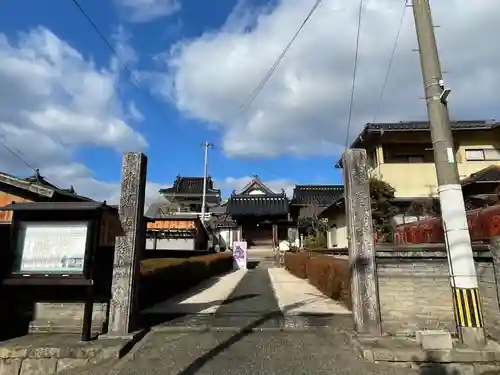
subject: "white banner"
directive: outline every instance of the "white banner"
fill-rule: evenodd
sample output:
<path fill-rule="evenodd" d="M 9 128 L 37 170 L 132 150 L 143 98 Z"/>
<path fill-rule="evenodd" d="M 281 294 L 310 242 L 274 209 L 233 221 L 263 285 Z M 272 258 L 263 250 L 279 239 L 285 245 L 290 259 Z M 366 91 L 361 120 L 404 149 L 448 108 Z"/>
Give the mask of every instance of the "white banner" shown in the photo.
<path fill-rule="evenodd" d="M 233 251 L 234 267 L 237 269 L 247 269 L 248 254 L 247 249 L 247 242 L 245 241 L 235 241 L 233 244 Z"/>
<path fill-rule="evenodd" d="M 21 222 L 18 234 L 18 246 L 17 251 L 20 258 L 20 268 L 14 271 L 30 273 L 32 272 L 41 273 L 82 273 L 83 269 L 87 238 L 87 222 L 74 222 L 70 223 L 50 222 Z"/>

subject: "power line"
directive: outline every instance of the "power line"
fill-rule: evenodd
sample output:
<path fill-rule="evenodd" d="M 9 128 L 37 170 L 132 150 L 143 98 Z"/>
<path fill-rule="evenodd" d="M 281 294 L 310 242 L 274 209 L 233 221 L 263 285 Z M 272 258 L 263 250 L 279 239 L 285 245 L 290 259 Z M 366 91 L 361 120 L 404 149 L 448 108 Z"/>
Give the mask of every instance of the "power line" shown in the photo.
<path fill-rule="evenodd" d="M 116 49 L 101 31 L 97 25 L 90 16 L 83 8 L 80 4 L 78 0 L 71 0 L 75 5 L 92 27 L 107 47 L 129 73 L 131 79 L 136 86 L 140 87 L 139 81 L 136 76 L 132 70 L 120 55 Z"/>
<path fill-rule="evenodd" d="M 312 7 L 295 33 L 273 64 L 261 80 L 248 96 L 243 102 L 238 109 L 238 113 L 245 112 L 249 107 L 257 97 L 270 79 L 281 62 L 284 58 L 295 41 L 319 6 L 323 0 L 316 0 Z M 272 174 L 280 178 L 286 178 L 281 174 L 279 174 L 266 168 L 260 168 L 271 174 Z"/>
<path fill-rule="evenodd" d="M 263 78 L 246 99 L 241 105 L 238 110 L 238 112 L 245 111 L 252 103 L 262 90 L 273 74 L 297 38 L 316 10 L 319 6 L 323 0 L 316 0 L 316 1 L 307 15 L 294 35 L 268 71 Z"/>
<path fill-rule="evenodd" d="M 408 5 L 408 0 L 404 0 L 404 5 L 400 20 L 399 25 L 396 36 L 393 46 L 389 62 L 384 81 L 383 82 L 382 89 L 379 97 L 372 122 L 375 123 L 377 119 L 385 92 L 388 80 L 392 66 L 399 41 L 402 28 L 406 12 Z"/>
<path fill-rule="evenodd" d="M 0 144 L 12 155 L 18 160 L 30 169 L 31 169 L 36 172 L 38 170 L 35 168 L 29 163 L 25 160 L 17 153 L 13 150 L 1 139 L 0 140 Z"/>
<path fill-rule="evenodd" d="M 352 84 L 350 97 L 348 118 L 346 134 L 345 145 L 346 149 L 348 147 L 348 143 L 351 124 L 354 99 L 355 87 L 357 71 L 359 48 L 360 35 L 362 19 L 362 13 L 364 0 L 360 0 L 359 6 L 357 27 L 356 42 L 354 59 L 353 70 Z"/>

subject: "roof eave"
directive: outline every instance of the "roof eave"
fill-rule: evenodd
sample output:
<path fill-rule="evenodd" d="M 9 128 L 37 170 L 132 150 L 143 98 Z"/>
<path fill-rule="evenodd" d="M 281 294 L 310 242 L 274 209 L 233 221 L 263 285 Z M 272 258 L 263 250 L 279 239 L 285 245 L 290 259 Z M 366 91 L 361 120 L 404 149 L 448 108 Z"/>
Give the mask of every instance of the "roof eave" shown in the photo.
<path fill-rule="evenodd" d="M 376 134 L 381 134 L 389 132 L 393 133 L 402 132 L 408 133 L 409 132 L 429 132 L 431 128 L 404 129 L 393 129 L 373 128 L 370 126 L 377 125 L 372 123 L 367 123 L 360 134 L 358 135 L 349 148 L 355 148 L 359 147 L 361 143 L 365 141 L 364 136 Z M 488 130 L 492 130 L 497 128 L 500 126 L 500 122 L 493 122 L 495 123 L 481 125 L 471 126 L 457 127 L 453 128 L 453 123 L 451 131 L 465 131 Z M 337 162 L 334 167 L 337 168 L 342 168 L 342 157 Z M 477 121 L 476 124 L 479 124 L 483 121 Z"/>
<path fill-rule="evenodd" d="M 0 173 L 0 183 L 4 183 L 11 186 L 43 196 L 50 198 L 52 198 L 54 194 L 55 190 L 53 189 L 47 188 L 39 185 L 4 173 Z"/>

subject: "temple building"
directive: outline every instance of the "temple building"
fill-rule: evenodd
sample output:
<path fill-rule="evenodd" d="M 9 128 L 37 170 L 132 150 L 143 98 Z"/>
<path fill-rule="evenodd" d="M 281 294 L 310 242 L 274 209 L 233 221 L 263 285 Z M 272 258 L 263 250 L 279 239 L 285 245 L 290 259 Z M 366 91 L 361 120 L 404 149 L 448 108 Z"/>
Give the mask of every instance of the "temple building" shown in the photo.
<path fill-rule="evenodd" d="M 203 177 L 185 177 L 177 176 L 173 186 L 159 191 L 162 196 L 150 205 L 145 214 L 147 225 L 146 238 L 146 250 L 208 250 L 209 233 L 199 216 L 202 210 L 203 192 Z M 208 176 L 206 186 L 206 212 L 210 213 L 212 208 L 220 206 L 221 200 L 221 191 L 214 188 L 213 180 Z"/>
<path fill-rule="evenodd" d="M 184 212 L 194 212 L 201 213 L 202 209 L 203 191 L 203 177 L 185 177 L 177 176 L 177 177 L 172 187 L 160 190 L 160 194 L 163 196 L 165 201 L 162 206 L 165 214 L 169 213 Z M 214 188 L 212 177 L 207 177 L 206 190 L 206 212 L 210 212 L 210 208 L 221 204 L 221 194 L 220 190 Z"/>
<path fill-rule="evenodd" d="M 225 227 L 226 231 L 222 231 L 224 237 L 228 235 L 231 237 L 225 242 L 232 243 L 232 241 L 243 240 L 247 241 L 248 247 L 270 247 L 282 240 L 288 237 L 287 230 L 291 224 L 289 212 L 289 201 L 284 191 L 277 193 L 274 192 L 262 183 L 258 176 L 256 176 L 239 192 L 233 192 L 225 205 L 225 214 L 220 216 L 221 222 L 214 224 L 220 228 Z"/>
<path fill-rule="evenodd" d="M 344 185 L 296 185 L 293 192 L 293 196 L 290 205 L 291 216 L 295 221 L 309 218 L 316 217 L 327 207 L 333 203 L 344 194 Z"/>
<path fill-rule="evenodd" d="M 296 224 L 297 232 L 294 236 L 306 236 L 311 234 L 311 230 L 315 224 L 314 221 L 320 220 L 321 213 L 344 195 L 344 185 L 296 185 L 290 205 L 291 217 Z M 335 224 L 329 222 L 325 242 L 330 243 L 330 232 L 334 231 Z"/>

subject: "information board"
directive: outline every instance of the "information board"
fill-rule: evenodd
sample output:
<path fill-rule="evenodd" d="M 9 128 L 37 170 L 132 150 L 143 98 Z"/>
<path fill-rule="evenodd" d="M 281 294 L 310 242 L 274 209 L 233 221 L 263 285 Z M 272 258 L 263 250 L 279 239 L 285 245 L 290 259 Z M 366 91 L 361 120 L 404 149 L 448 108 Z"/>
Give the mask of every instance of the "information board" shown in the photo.
<path fill-rule="evenodd" d="M 84 259 L 86 250 L 88 222 L 73 222 L 69 223 L 53 222 L 21 222 L 19 227 L 17 253 L 18 261 L 18 268 L 13 271 L 23 273 L 83 273 Z"/>
<path fill-rule="evenodd" d="M 247 242 L 245 241 L 235 241 L 233 244 L 233 251 L 234 267 L 237 269 L 246 269 L 247 267 Z"/>

